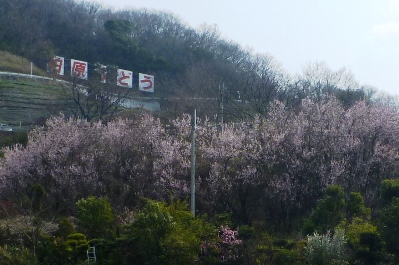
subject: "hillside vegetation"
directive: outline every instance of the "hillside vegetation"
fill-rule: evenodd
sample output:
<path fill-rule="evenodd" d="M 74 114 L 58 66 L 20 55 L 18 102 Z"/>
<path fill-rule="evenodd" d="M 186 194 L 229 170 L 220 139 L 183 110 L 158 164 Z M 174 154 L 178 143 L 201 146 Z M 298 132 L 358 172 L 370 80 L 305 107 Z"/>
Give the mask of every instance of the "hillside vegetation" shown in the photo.
<path fill-rule="evenodd" d="M 15 129 L 19 129 L 20 125 L 25 130 L 34 124 L 42 122 L 51 115 L 58 115 L 60 111 L 67 109 L 59 86 L 45 82 L 32 79 L 14 76 L 0 75 L 0 123 L 6 123 L 10 125 Z M 31 75 L 31 64 L 28 59 L 14 55 L 4 51 L 0 51 L 0 71 Z M 34 65 L 32 69 L 32 75 L 47 76 L 46 72 Z"/>
<path fill-rule="evenodd" d="M 352 73 L 345 68 L 333 70 L 323 63 L 312 63 L 303 68 L 303 72 L 296 76 L 290 76 L 271 54 L 258 54 L 244 49 L 238 44 L 223 37 L 217 26 L 205 24 L 196 29 L 191 28 L 178 19 L 175 15 L 163 12 L 150 12 L 146 10 L 122 10 L 116 11 L 105 9 L 99 4 L 69 0 L 60 0 L 8 1 L 4 0 L 0 10 L 0 49 L 28 59 L 41 69 L 46 69 L 49 61 L 56 55 L 65 57 L 67 60 L 72 58 L 89 62 L 89 75 L 94 83 L 98 78 L 93 67 L 98 63 L 129 70 L 154 75 L 156 85 L 155 94 L 142 94 L 142 96 L 162 98 L 163 113 L 176 116 L 197 107 L 199 115 L 212 117 L 216 115 L 225 120 L 235 120 L 267 114 L 269 104 L 275 100 L 285 102 L 290 106 L 295 107 L 306 97 L 318 99 L 325 94 L 334 94 L 348 106 L 360 99 L 369 99 L 375 91 L 357 83 Z M 237 105 L 237 102 L 245 102 L 245 105 Z M 194 98 L 207 100 L 189 100 Z M 223 115 L 221 108 L 223 101 Z"/>
<path fill-rule="evenodd" d="M 60 88 L 47 82 L 33 81 L 27 79 L 13 80 L 4 80 L 0 80 L 0 122 L 6 123 L 15 128 L 17 128 L 21 125 L 25 130 L 32 125 L 43 125 L 45 120 L 52 115 L 58 115 L 62 112 L 67 112 L 68 110 L 65 98 Z"/>
<path fill-rule="evenodd" d="M 0 51 L 0 71 L 11 72 L 26 74 L 31 74 L 31 64 L 29 60 L 25 58 L 8 53 L 10 52 Z M 34 75 L 47 76 L 46 72 L 34 65 L 33 64 L 32 73 Z"/>
<path fill-rule="evenodd" d="M 34 73 L 52 78 L 44 81 L 0 75 L 0 121 L 15 126 L 37 124 L 25 133 L 1 132 L 0 179 L 0 264 L 84 264 L 90 247 L 96 247 L 98 264 L 108 265 L 125 264 L 271 264 L 276 265 L 399 264 L 399 231 L 397 221 L 399 217 L 399 115 L 395 99 L 376 97 L 376 89 L 359 84 L 348 69 L 331 70 L 325 63 L 311 63 L 295 76 L 286 73 L 272 55 L 256 54 L 221 36 L 216 26 L 204 25 L 197 29 L 190 28 L 172 14 L 145 10 L 107 10 L 97 4 L 70 0 L 0 0 L 0 70 L 30 74 L 30 61 L 35 65 Z M 101 84 L 94 67 L 96 63 L 155 75 L 155 94 L 123 89 L 111 83 Z M 89 80 L 79 80 L 67 70 L 63 78 L 45 70 L 47 63 L 56 55 L 90 62 Z M 162 109 L 149 113 L 140 109 L 121 111 L 120 103 L 128 97 L 143 97 L 158 101 Z M 195 132 L 195 172 L 191 167 L 193 126 L 192 115 L 194 108 L 198 113 Z M 195 216 L 189 209 L 192 173 L 195 177 Z"/>
<path fill-rule="evenodd" d="M 65 98 L 61 92 L 60 87 L 54 83 L 40 81 L 33 78 L 27 78 L 15 76 L 0 75 L 0 123 L 7 123 L 15 129 L 27 130 L 34 124 L 42 123 L 52 115 L 57 115 L 62 111 L 68 110 L 65 103 Z M 31 75 L 31 64 L 28 59 L 14 55 L 4 51 L 0 51 L 0 71 Z M 46 72 L 36 66 L 32 67 L 32 75 L 47 76 Z"/>

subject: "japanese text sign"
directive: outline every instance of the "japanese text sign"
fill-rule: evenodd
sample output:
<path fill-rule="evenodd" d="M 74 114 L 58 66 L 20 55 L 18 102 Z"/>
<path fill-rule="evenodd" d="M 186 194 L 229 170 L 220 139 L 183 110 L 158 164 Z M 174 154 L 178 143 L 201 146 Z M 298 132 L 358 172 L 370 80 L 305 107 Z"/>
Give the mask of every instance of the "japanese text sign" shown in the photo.
<path fill-rule="evenodd" d="M 132 88 L 133 80 L 133 72 L 127 70 L 119 69 L 117 71 L 117 85 L 120 86 L 125 87 Z"/>
<path fill-rule="evenodd" d="M 71 59 L 71 75 L 83 79 L 88 79 L 88 64 L 87 62 Z"/>
<path fill-rule="evenodd" d="M 51 67 L 55 70 L 58 75 L 64 75 L 64 57 L 55 56 L 51 63 Z"/>
<path fill-rule="evenodd" d="M 139 90 L 141 91 L 150 92 L 154 92 L 154 76 L 145 74 L 139 73 Z"/>

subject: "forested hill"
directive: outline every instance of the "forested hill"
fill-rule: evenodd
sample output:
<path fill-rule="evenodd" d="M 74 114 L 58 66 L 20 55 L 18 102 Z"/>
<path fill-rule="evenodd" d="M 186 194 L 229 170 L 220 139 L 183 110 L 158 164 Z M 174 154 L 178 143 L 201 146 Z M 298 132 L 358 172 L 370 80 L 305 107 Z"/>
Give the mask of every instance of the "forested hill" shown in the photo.
<path fill-rule="evenodd" d="M 216 25 L 210 26 L 205 24 L 198 29 L 194 29 L 184 23 L 173 14 L 162 12 L 151 12 L 147 10 L 126 10 L 116 11 L 104 8 L 99 4 L 69 0 L 0 0 L 0 49 L 29 59 L 36 65 L 44 69 L 51 58 L 56 55 L 86 61 L 93 64 L 100 63 L 134 71 L 155 75 L 156 83 L 155 97 L 185 99 L 178 104 L 174 104 L 175 112 L 189 111 L 194 103 L 207 115 L 214 115 L 220 107 L 220 101 L 224 102 L 224 118 L 267 113 L 270 102 L 276 99 L 280 100 L 291 106 L 300 104 L 301 99 L 311 96 L 316 99 L 327 93 L 336 95 L 346 106 L 352 105 L 356 100 L 370 97 L 371 90 L 359 85 L 350 71 L 344 68 L 334 71 L 323 63 L 310 64 L 296 77 L 289 76 L 271 55 L 257 54 L 244 49 L 238 44 L 222 37 Z M 193 101 L 186 100 L 194 98 L 205 98 L 214 100 Z M 246 102 L 245 111 L 241 106 L 237 106 L 237 102 Z"/>
<path fill-rule="evenodd" d="M 189 27 L 172 14 L 145 10 L 107 10 L 96 4 L 69 0 L 0 0 L 0 71 L 27 71 L 21 66 L 32 62 L 43 70 L 33 69 L 33 75 L 50 75 L 49 81 L 16 80 L 0 77 L 0 123 L 32 123 L 45 125 L 25 132 L 2 132 L 0 138 L 0 163 L 0 264 L 84 264 L 88 257 L 87 248 L 95 246 L 99 264 L 241 264 L 245 265 L 262 264 L 297 265 L 302 264 L 399 264 L 399 104 L 395 101 L 375 101 L 375 89 L 360 85 L 348 69 L 331 70 L 325 63 L 308 64 L 296 77 L 286 73 L 272 55 L 254 53 L 223 37 L 216 26 L 205 25 L 197 29 Z M 123 91 L 114 83 L 101 84 L 98 76 L 90 74 L 88 80 L 76 78 L 65 69 L 65 81 L 55 80 L 61 76 L 46 72 L 47 63 L 55 56 L 85 61 L 93 65 L 98 63 L 155 76 L 155 93 L 147 93 L 127 88 Z M 152 114 L 134 110 L 122 111 L 123 99 L 134 99 L 133 96 L 159 101 L 160 112 Z M 199 116 L 194 130 L 190 114 L 194 106 Z M 74 116 L 70 120 L 62 105 Z M 46 119 L 52 111 L 56 116 Z M 188 200 L 192 206 L 188 213 Z"/>

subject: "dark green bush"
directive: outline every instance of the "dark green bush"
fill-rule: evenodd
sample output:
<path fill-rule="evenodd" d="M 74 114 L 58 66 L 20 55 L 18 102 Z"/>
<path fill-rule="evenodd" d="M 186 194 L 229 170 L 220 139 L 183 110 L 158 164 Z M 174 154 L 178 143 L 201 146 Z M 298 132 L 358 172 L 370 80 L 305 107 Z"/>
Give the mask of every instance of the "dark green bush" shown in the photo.
<path fill-rule="evenodd" d="M 204 259 L 208 259 L 209 252 L 206 252 L 211 249 L 214 244 L 216 235 L 216 229 L 210 226 L 200 217 L 194 218 L 188 210 L 188 206 L 185 202 L 177 201 L 173 201 L 169 206 L 162 202 L 147 200 L 145 206 L 137 216 L 133 223 L 131 232 L 128 236 L 132 241 L 139 254 L 135 264 L 192 264 L 198 260 L 198 255 L 201 249 L 201 244 L 204 244 Z"/>
<path fill-rule="evenodd" d="M 0 131 L 0 158 L 5 156 L 1 150 L 2 147 L 10 147 L 16 144 L 21 144 L 25 147 L 28 141 L 28 136 L 26 132 L 6 132 Z"/>
<path fill-rule="evenodd" d="M 54 264 L 61 265 L 67 265 L 71 263 L 71 258 L 65 244 L 61 241 L 57 241 L 52 237 L 42 237 L 40 241 L 36 250 L 36 254 L 39 264 L 46 265 L 50 265 Z"/>
<path fill-rule="evenodd" d="M 280 248 L 285 248 L 288 244 L 288 240 L 279 238 L 277 240 L 276 238 L 273 242 L 273 245 Z"/>
<path fill-rule="evenodd" d="M 110 204 L 107 199 L 103 198 L 98 198 L 90 195 L 87 199 L 83 199 L 79 200 L 76 204 L 77 212 L 76 216 L 78 221 L 78 228 L 92 239 L 97 238 L 111 238 L 113 233 L 113 229 L 115 218 L 112 208 Z"/>
<path fill-rule="evenodd" d="M 399 198 L 393 198 L 390 204 L 386 206 L 381 210 L 380 215 L 378 227 L 381 234 L 382 238 L 386 243 L 386 247 L 389 252 L 398 256 L 399 256 L 399 231 L 398 227 L 399 213 Z"/>
<path fill-rule="evenodd" d="M 381 194 L 381 202 L 383 206 L 387 205 L 391 202 L 393 198 L 399 198 L 399 179 L 393 179 L 389 180 L 384 180 L 382 181 L 380 190 Z"/>
<path fill-rule="evenodd" d="M 44 188 L 41 184 L 32 184 L 27 191 L 27 195 L 29 199 L 30 204 L 32 208 L 32 210 L 39 211 L 37 210 L 41 210 L 43 201 L 45 197 L 46 193 L 45 189 Z"/>
<path fill-rule="evenodd" d="M 0 132 L 0 148 L 6 146 L 11 146 L 17 144 L 23 144 L 25 147 L 28 141 L 28 134 L 25 132 Z"/>
<path fill-rule="evenodd" d="M 21 246 L 17 247 L 13 247 L 9 246 L 7 247 L 0 247 L 0 265 L 35 265 L 37 264 L 36 260 L 34 256 L 30 251 L 30 250 L 26 248 Z"/>
<path fill-rule="evenodd" d="M 300 264 L 301 260 L 299 253 L 297 251 L 284 249 L 280 249 L 275 252 L 273 258 L 273 264 L 276 265 L 291 265 Z"/>
<path fill-rule="evenodd" d="M 76 233 L 68 235 L 67 239 L 64 243 L 69 256 L 71 259 L 75 264 L 80 260 L 85 260 L 86 258 L 86 251 L 88 250 L 89 246 L 87 239 L 85 235 L 80 233 Z"/>
<path fill-rule="evenodd" d="M 366 263 L 364 264 L 376 264 L 379 260 L 382 248 L 382 243 L 381 238 L 377 230 L 377 227 L 372 224 L 368 221 L 360 218 L 354 218 L 351 224 L 348 225 L 346 229 L 346 238 L 349 246 L 354 254 L 356 259 Z"/>
<path fill-rule="evenodd" d="M 352 220 L 352 218 L 356 217 L 360 217 L 364 219 L 369 219 L 370 217 L 371 212 L 370 208 L 366 208 L 365 205 L 363 196 L 360 193 L 356 192 L 351 192 L 347 201 L 346 202 L 346 206 L 347 216 L 348 220 Z"/>
<path fill-rule="evenodd" d="M 247 225 L 243 225 L 238 228 L 239 233 L 240 237 L 242 240 L 246 240 L 251 239 L 254 235 L 255 231 L 254 228 Z"/>
<path fill-rule="evenodd" d="M 333 185 L 328 187 L 327 187 L 324 198 L 320 199 L 317 204 L 316 208 L 312 212 L 309 220 L 306 220 L 302 228 L 305 235 L 309 235 L 316 231 L 320 233 L 325 233 L 329 230 L 334 229 L 344 218 L 344 208 L 346 204 L 345 202 L 343 189 L 337 185 Z"/>
<path fill-rule="evenodd" d="M 72 234 L 76 231 L 74 231 L 74 227 L 71 221 L 67 218 L 63 218 L 59 221 L 58 225 L 58 229 L 55 234 L 57 236 L 66 239 L 68 235 Z"/>
<path fill-rule="evenodd" d="M 383 246 L 381 238 L 379 234 L 374 232 L 365 232 L 360 234 L 359 248 L 356 254 L 356 258 L 361 261 L 365 264 L 373 265 L 376 264 L 381 264 L 379 263 L 382 259 L 382 248 Z"/>

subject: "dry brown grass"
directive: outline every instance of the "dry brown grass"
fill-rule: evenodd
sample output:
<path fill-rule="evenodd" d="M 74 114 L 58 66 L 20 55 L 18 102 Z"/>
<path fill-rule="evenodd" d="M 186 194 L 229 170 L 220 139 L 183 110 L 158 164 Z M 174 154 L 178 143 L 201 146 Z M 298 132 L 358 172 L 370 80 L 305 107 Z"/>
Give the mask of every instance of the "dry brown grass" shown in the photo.
<path fill-rule="evenodd" d="M 31 65 L 30 61 L 25 58 L 8 53 L 9 52 L 0 51 L 0 71 L 14 72 L 19 73 L 26 74 L 30 74 L 31 72 Z M 35 66 L 33 66 L 33 72 L 32 70 L 33 75 L 37 75 L 46 76 L 46 72 L 45 72 L 41 69 Z"/>

